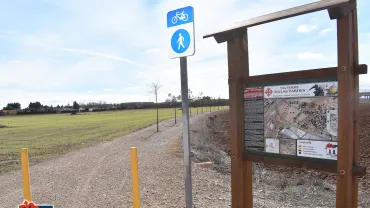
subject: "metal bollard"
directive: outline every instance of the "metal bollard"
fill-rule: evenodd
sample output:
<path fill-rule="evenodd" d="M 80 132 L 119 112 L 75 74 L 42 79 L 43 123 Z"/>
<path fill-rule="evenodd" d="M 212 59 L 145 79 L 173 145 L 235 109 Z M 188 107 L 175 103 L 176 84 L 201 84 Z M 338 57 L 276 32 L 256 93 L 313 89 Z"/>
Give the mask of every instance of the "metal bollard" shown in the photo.
<path fill-rule="evenodd" d="M 133 208 L 140 208 L 140 196 L 139 189 L 138 170 L 138 163 L 137 152 L 137 148 L 135 147 L 131 147 L 130 152 L 131 161 L 132 179 L 132 185 L 133 203 Z"/>
<path fill-rule="evenodd" d="M 31 195 L 30 184 L 29 166 L 28 155 L 28 149 L 26 148 L 22 148 L 21 151 L 21 161 L 22 167 L 23 185 L 24 195 L 24 199 L 28 201 L 32 201 Z"/>

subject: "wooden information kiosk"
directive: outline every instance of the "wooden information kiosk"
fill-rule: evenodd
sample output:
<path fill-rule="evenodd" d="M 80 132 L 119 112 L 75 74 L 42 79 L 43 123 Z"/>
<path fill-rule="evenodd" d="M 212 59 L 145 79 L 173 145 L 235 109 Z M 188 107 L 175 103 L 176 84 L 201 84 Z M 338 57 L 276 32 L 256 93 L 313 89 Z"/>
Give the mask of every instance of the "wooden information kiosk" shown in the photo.
<path fill-rule="evenodd" d="M 337 173 L 336 207 L 341 208 L 357 207 L 358 191 L 358 177 L 365 175 L 366 168 L 359 166 L 358 129 L 359 110 L 359 74 L 367 74 L 367 65 L 359 65 L 358 51 L 357 2 L 353 0 L 323 0 L 312 3 L 265 15 L 236 23 L 228 28 L 205 36 L 203 38 L 214 37 L 217 43 L 227 42 L 230 110 L 231 174 L 232 208 L 253 208 L 252 179 L 252 162 L 259 162 L 285 166 L 306 168 Z M 334 67 L 255 76 L 249 76 L 248 43 L 248 28 L 254 26 L 318 11 L 328 10 L 330 19 L 337 19 L 337 42 L 338 66 Z"/>

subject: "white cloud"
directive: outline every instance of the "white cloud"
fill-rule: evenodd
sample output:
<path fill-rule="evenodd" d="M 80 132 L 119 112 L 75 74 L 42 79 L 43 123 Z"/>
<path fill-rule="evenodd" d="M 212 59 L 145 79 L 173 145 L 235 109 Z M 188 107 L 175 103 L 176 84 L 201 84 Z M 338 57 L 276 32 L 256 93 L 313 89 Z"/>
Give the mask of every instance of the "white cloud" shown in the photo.
<path fill-rule="evenodd" d="M 55 47 L 43 45 L 38 45 L 41 46 L 51 49 L 65 51 L 74 53 L 78 53 L 80 54 L 94 56 L 109 59 L 118 61 L 122 61 L 133 65 L 141 67 L 145 67 L 145 65 L 140 64 L 126 58 L 110 54 L 102 53 L 89 50 L 85 50 L 70 48 Z"/>
<path fill-rule="evenodd" d="M 324 58 L 324 55 L 321 53 L 306 52 L 302 52 L 302 53 L 297 54 L 298 59 L 303 60 L 307 60 L 322 59 Z"/>
<path fill-rule="evenodd" d="M 111 75 L 119 68 L 117 62 L 101 59 L 94 57 L 90 57 L 87 59 L 82 59 L 70 65 L 55 65 L 46 60 L 24 60 L 20 61 L 18 60 L 14 61 L 10 60 L 8 62 L 4 61 L 0 61 L 0 71 L 2 79 L 0 85 L 3 89 L 8 86 L 14 86 L 36 90 L 68 88 L 69 85 L 90 87 L 92 85 L 103 81 L 109 83 L 117 79 L 117 77 Z"/>
<path fill-rule="evenodd" d="M 113 91 L 113 89 L 107 88 L 105 89 L 103 90 L 105 91 Z"/>
<path fill-rule="evenodd" d="M 54 76 L 48 77 L 51 71 L 47 63 L 40 61 L 36 60 L 30 61 L 19 61 L 21 60 L 12 61 L 12 60 L 7 62 L 6 61 L 0 62 L 0 70 L 2 81 L 0 82 L 0 86 L 4 86 L 11 85 L 26 87 L 33 87 L 41 89 L 46 88 L 53 88 L 58 87 L 62 84 L 57 81 L 57 77 L 51 78 Z"/>
<path fill-rule="evenodd" d="M 153 4 L 146 1 L 110 0 L 106 2 L 82 0 L 61 0 L 52 2 L 68 12 L 68 18 L 58 23 L 57 29 L 53 20 L 51 25 L 46 25 L 31 34 L 26 34 L 18 41 L 25 46 L 17 52 L 18 56 L 11 60 L 21 61 L 12 65 L 7 62 L 0 62 L 0 71 L 2 75 L 2 88 L 8 86 L 37 87 L 37 89 L 18 92 L 0 99 L 0 103 L 21 98 L 33 100 L 37 99 L 46 101 L 57 100 L 70 102 L 74 100 L 89 100 L 96 101 L 105 98 L 119 101 L 149 100 L 146 84 L 159 80 L 163 87 L 160 91 L 160 101 L 164 101 L 168 93 L 180 94 L 180 77 L 179 60 L 167 58 L 167 42 L 165 20 L 167 11 L 191 4 L 195 9 L 196 54 L 188 59 L 189 86 L 196 95 L 199 91 L 211 96 L 228 97 L 226 44 L 217 44 L 213 38 L 203 39 L 203 35 L 220 29 L 229 24 L 268 13 L 314 1 L 312 0 L 299 1 L 295 0 L 277 1 L 269 0 L 253 1 L 231 0 L 227 1 L 193 0 L 182 2 L 166 0 Z M 287 34 L 298 35 L 293 31 L 308 32 L 322 28 L 329 28 L 330 24 L 322 25 L 320 14 L 330 22 L 326 10 L 312 14 L 271 23 L 249 29 L 250 74 L 278 73 L 282 71 L 331 66 L 335 66 L 336 62 L 335 48 L 328 48 L 325 42 L 310 44 L 296 51 L 302 40 L 293 36 L 289 44 L 284 43 Z M 52 91 L 66 85 L 75 85 L 80 88 L 84 87 L 84 93 L 79 93 L 69 89 Z M 99 93 L 91 87 L 93 83 L 99 83 L 100 86 L 114 88 L 115 92 L 103 90 Z M 367 49 L 360 44 L 362 60 L 369 60 L 365 53 Z M 359 79 L 363 82 L 370 78 L 366 76 Z M 296 28 L 302 22 L 310 23 Z M 317 16 L 320 21 L 311 22 Z M 43 48 L 33 47 L 41 45 L 48 46 Z M 48 93 L 42 90 L 49 89 Z M 88 92 L 89 88 L 95 91 Z M 309 52 L 316 51 L 321 53 Z"/>
<path fill-rule="evenodd" d="M 62 37 L 62 35 L 45 31 L 39 31 L 41 32 L 37 32 L 30 34 L 24 35 L 21 40 L 22 44 L 26 46 L 43 46 L 47 47 L 47 45 L 51 45 L 56 46 L 66 44 L 67 41 L 66 38 Z"/>
<path fill-rule="evenodd" d="M 370 33 L 364 34 L 359 34 L 359 56 L 360 54 L 359 60 L 360 64 L 365 64 L 369 65 L 370 55 L 370 49 L 369 51 L 370 45 Z M 359 77 L 360 83 L 360 87 L 366 88 L 369 89 L 370 87 L 370 72 L 369 72 L 365 75 L 360 75 Z"/>
<path fill-rule="evenodd" d="M 157 48 L 152 48 L 154 49 L 148 49 L 144 52 L 150 54 L 156 53 L 159 53 L 161 50 Z"/>
<path fill-rule="evenodd" d="M 299 25 L 296 31 L 299 33 L 307 33 L 313 30 L 314 30 L 318 29 L 317 25 Z"/>
<path fill-rule="evenodd" d="M 327 28 L 320 31 L 321 36 L 322 35 L 324 35 L 330 32 L 334 31 L 334 28 Z"/>
<path fill-rule="evenodd" d="M 88 55 L 101 57 L 114 60 L 128 62 L 126 63 L 134 64 L 134 62 L 128 59 L 121 57 L 116 56 L 111 54 L 105 54 L 97 52 L 87 50 L 83 50 L 68 48 L 54 48 L 56 49 L 71 52 L 77 53 L 84 54 Z"/>

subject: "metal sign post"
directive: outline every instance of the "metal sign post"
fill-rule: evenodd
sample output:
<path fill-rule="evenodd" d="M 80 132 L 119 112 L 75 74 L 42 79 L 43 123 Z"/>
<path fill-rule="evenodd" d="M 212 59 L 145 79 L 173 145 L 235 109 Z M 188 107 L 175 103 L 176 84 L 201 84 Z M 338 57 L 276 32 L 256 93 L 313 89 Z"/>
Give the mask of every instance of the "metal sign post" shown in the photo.
<path fill-rule="evenodd" d="M 167 25 L 169 36 L 169 43 L 168 54 L 169 58 L 180 58 L 181 91 L 182 102 L 183 132 L 183 140 L 184 162 L 185 194 L 186 192 L 186 208 L 193 208 L 192 197 L 191 165 L 190 154 L 190 139 L 189 116 L 188 84 L 187 69 L 187 56 L 191 56 L 195 54 L 194 27 L 194 10 L 192 6 L 186 7 L 167 12 Z"/>
<path fill-rule="evenodd" d="M 190 139 L 189 116 L 189 111 L 188 92 L 188 88 L 187 65 L 187 58 L 185 57 L 181 57 L 180 60 L 181 82 L 182 109 L 182 113 L 183 123 L 182 121 L 183 129 L 183 142 L 184 160 L 184 164 L 185 168 L 184 171 L 185 181 L 186 203 L 186 207 L 188 208 L 192 208 L 192 190 L 191 171 L 190 148 Z"/>

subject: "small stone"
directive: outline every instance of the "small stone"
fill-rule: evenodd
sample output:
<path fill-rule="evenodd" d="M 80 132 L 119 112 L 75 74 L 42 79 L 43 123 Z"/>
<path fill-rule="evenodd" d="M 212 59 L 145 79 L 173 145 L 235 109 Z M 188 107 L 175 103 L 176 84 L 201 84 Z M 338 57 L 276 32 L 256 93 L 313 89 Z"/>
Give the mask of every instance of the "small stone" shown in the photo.
<path fill-rule="evenodd" d="M 213 163 L 211 162 L 205 162 L 201 163 L 196 163 L 195 165 L 199 167 L 205 168 L 209 168 L 212 169 L 213 167 Z"/>

